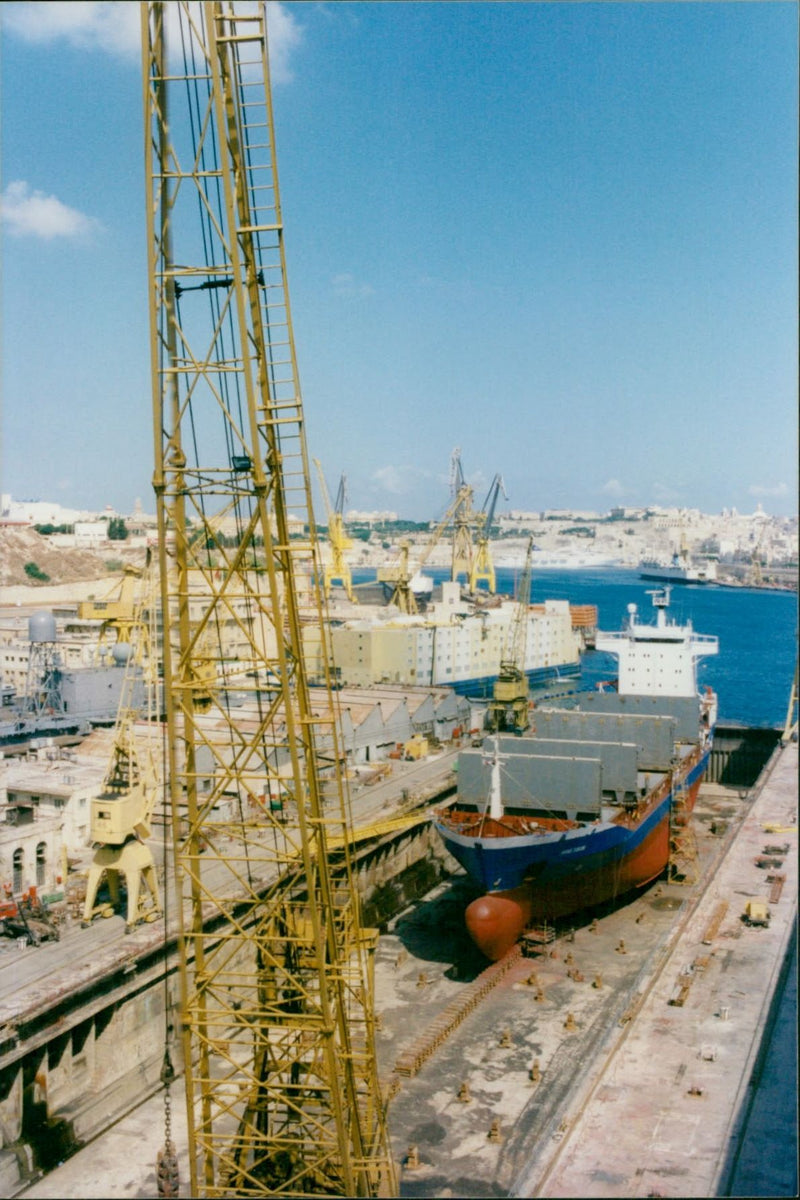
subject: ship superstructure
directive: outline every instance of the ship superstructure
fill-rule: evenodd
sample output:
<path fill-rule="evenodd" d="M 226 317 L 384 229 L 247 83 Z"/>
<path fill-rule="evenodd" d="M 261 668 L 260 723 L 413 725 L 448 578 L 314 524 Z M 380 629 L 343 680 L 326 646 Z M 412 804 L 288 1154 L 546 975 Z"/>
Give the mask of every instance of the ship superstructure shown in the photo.
<path fill-rule="evenodd" d="M 690 623 L 678 624 L 668 620 L 669 590 L 653 593 L 656 623 L 640 622 L 635 605 L 629 605 L 627 625 L 620 633 L 597 633 L 597 647 L 618 656 L 618 689 L 580 694 L 576 708 L 539 707 L 528 736 L 488 738 L 483 748 L 463 751 L 459 758 L 457 801 L 438 815 L 437 828 L 448 849 L 487 894 L 470 904 L 465 917 L 473 939 L 489 958 L 501 958 L 530 921 L 551 921 L 646 885 L 663 871 L 669 859 L 670 823 L 679 808 L 681 820 L 688 819 L 708 761 L 718 706 L 712 690 L 697 692 L 698 659 L 718 652 L 717 638 L 695 634 Z"/>

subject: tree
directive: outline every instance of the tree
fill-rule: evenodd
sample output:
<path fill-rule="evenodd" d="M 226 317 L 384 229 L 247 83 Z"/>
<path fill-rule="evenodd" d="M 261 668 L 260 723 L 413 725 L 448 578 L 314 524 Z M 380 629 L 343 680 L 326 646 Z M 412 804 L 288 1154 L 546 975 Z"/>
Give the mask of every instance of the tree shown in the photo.
<path fill-rule="evenodd" d="M 109 540 L 126 540 L 129 535 L 123 518 L 114 517 L 109 519 L 108 523 L 107 534 Z"/>
<path fill-rule="evenodd" d="M 47 582 L 50 578 L 35 562 L 31 561 L 24 565 L 24 571 L 28 577 L 38 582 Z"/>

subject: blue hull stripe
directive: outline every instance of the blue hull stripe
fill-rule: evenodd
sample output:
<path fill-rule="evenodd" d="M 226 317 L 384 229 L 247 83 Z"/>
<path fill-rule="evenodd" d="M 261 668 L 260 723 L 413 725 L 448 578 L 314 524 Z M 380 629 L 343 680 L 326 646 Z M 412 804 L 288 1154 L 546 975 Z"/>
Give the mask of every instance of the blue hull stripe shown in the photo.
<path fill-rule="evenodd" d="M 633 830 L 607 822 L 558 833 L 503 838 L 473 837 L 458 834 L 438 821 L 436 827 L 448 850 L 464 868 L 470 877 L 487 891 L 503 891 L 521 886 L 527 877 L 540 883 L 597 870 L 627 858 L 668 818 L 673 795 L 671 790 L 661 803 Z M 709 756 L 708 750 L 685 777 L 684 785 L 688 790 L 703 777 Z"/>

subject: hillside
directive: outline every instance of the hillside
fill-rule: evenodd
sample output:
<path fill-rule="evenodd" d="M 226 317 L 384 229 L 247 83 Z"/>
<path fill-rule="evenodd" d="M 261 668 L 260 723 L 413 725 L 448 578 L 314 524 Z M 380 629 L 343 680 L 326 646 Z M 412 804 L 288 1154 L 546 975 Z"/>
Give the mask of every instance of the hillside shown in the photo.
<path fill-rule="evenodd" d="M 0 587 L 56 585 L 95 580 L 109 575 L 113 569 L 110 564 L 122 562 L 138 562 L 143 559 L 143 552 L 127 550 L 122 543 L 117 543 L 100 553 L 90 549 L 68 548 L 55 545 L 51 538 L 43 536 L 30 527 L 7 527 L 0 527 Z M 46 578 L 32 578 L 25 570 L 26 565 L 33 563 Z"/>

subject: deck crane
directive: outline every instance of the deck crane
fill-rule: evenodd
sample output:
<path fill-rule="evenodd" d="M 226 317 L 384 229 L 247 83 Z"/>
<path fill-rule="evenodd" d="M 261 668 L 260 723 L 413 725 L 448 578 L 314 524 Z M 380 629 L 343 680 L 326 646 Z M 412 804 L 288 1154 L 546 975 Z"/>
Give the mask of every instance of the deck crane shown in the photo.
<path fill-rule="evenodd" d="M 496 577 L 490 549 L 490 537 L 498 498 L 501 491 L 505 499 L 508 499 L 502 476 L 497 473 L 491 483 L 482 511 L 477 514 L 478 523 L 478 541 L 470 576 L 470 591 L 475 592 L 480 582 L 485 582 L 490 593 L 494 593 L 496 589 Z"/>
<path fill-rule="evenodd" d="M 509 626 L 504 653 L 500 663 L 498 677 L 494 685 L 492 698 L 487 709 L 486 724 L 491 731 L 506 731 L 521 734 L 529 725 L 529 684 L 525 669 L 533 552 L 534 543 L 532 536 L 528 542 L 523 572 L 518 585 L 516 612 Z"/>
<path fill-rule="evenodd" d="M 353 542 L 346 534 L 343 511 L 346 498 L 346 478 L 343 473 L 340 478 L 335 504 L 332 504 L 320 461 L 314 457 L 314 462 L 319 478 L 322 496 L 327 515 L 328 527 L 328 540 L 331 558 L 326 560 L 324 568 L 324 589 L 326 598 L 329 598 L 332 583 L 338 580 L 343 586 L 350 601 L 354 600 L 350 567 L 345 558 L 345 551 L 352 548 Z"/>
<path fill-rule="evenodd" d="M 159 538 L 167 766 L 180 930 L 181 1019 L 192 1197 L 364 1195 L 392 1192 L 394 1183 L 375 1055 L 372 960 L 377 934 L 362 927 L 351 861 L 349 799 L 341 769 L 338 701 L 330 680 L 318 544 L 311 505 L 310 473 L 288 294 L 263 5 L 152 1 L 142 5 L 147 217 L 156 504 Z M 299 581 L 309 582 L 303 617 L 312 609 L 323 642 L 328 702 L 312 704 L 302 642 Z M 236 632 L 238 679 L 219 671 L 211 689 L 198 668 L 199 647 L 213 642 L 222 661 L 228 629 Z M 328 838 L 342 838 L 335 873 Z M 266 676 L 278 682 L 267 695 L 257 680 Z M 220 516 L 233 535 L 216 537 Z M 289 536 L 303 522 L 308 537 Z"/>

